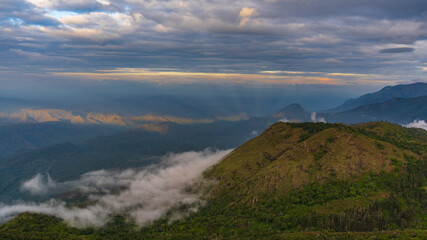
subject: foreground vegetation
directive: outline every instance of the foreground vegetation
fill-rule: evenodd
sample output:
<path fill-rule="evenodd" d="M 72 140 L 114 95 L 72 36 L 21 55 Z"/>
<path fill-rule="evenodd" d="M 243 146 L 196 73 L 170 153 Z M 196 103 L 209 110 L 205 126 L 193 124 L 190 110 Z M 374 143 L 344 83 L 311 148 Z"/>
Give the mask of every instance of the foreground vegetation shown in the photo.
<path fill-rule="evenodd" d="M 427 135 L 425 131 L 405 128 L 392 124 L 380 122 L 350 126 L 339 124 L 310 123 L 298 124 L 276 123 L 262 134 L 238 148 L 214 167 L 205 172 L 205 178 L 216 182 L 205 195 L 206 204 L 195 213 L 173 222 L 167 217 L 142 228 L 136 226 L 124 216 L 115 216 L 106 226 L 99 228 L 78 229 L 70 227 L 55 217 L 26 213 L 21 215 L 0 227 L 0 239 L 243 239 L 247 238 L 274 239 L 427 239 Z M 180 206 L 170 212 L 169 217 L 178 211 L 185 211 L 187 206 Z"/>

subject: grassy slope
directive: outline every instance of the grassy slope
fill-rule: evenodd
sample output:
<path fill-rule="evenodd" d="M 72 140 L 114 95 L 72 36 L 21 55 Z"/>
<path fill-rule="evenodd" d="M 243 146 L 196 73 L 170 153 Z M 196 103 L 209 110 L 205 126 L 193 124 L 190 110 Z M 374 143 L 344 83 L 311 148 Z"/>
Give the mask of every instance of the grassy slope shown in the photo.
<path fill-rule="evenodd" d="M 118 217 L 103 229 L 77 229 L 69 228 L 57 219 L 33 214 L 24 214 L 0 227 L 0 235 L 20 239 L 42 239 L 35 237 L 45 235 L 47 239 L 56 239 L 59 233 L 65 239 L 105 239 L 212 238 L 256 238 L 288 239 L 329 237 L 339 239 L 368 238 L 375 236 L 382 238 L 420 238 L 427 237 L 426 229 L 427 225 L 427 195 L 425 190 L 427 169 L 427 135 L 424 131 L 404 128 L 397 125 L 381 122 L 350 126 L 339 124 L 306 123 L 300 124 L 276 123 L 262 134 L 241 146 L 219 163 L 205 173 L 205 177 L 217 182 L 206 199 L 207 203 L 200 211 L 180 221 L 170 224 L 167 219 L 160 220 L 147 227 L 139 229 Z M 338 233 L 350 231 L 353 233 Z"/>

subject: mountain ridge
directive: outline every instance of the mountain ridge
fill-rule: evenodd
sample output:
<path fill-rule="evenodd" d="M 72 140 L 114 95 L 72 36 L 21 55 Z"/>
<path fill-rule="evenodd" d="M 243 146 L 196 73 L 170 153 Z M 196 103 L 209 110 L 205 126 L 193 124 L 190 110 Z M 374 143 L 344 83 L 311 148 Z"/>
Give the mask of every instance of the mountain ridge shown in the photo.
<path fill-rule="evenodd" d="M 300 104 L 296 103 L 292 103 L 278 110 L 271 115 L 272 119 L 273 118 L 283 119 L 283 121 L 298 122 L 303 122 L 310 121 L 310 119 L 311 113 L 302 107 Z"/>
<path fill-rule="evenodd" d="M 36 149 L 42 147 L 46 147 L 50 145 L 69 141 L 77 144 L 97 136 L 113 134 L 119 131 L 120 129 L 108 126 L 94 125 L 79 125 L 60 122 L 44 122 L 46 123 L 13 124 L 0 126 L 0 157 L 3 157 L 9 154 L 16 152 Z"/>
<path fill-rule="evenodd" d="M 319 116 L 324 117 L 329 122 L 341 122 L 350 124 L 355 123 L 375 121 L 387 121 L 400 124 L 408 124 L 416 120 L 427 120 L 427 95 L 425 96 L 410 98 L 393 98 L 384 102 L 365 105 L 342 112 L 332 113 L 320 113 Z"/>
<path fill-rule="evenodd" d="M 346 101 L 341 105 L 331 109 L 319 111 L 319 112 L 324 113 L 328 113 L 341 112 L 356 108 L 365 105 L 383 102 L 399 97 L 400 98 L 408 98 L 419 97 L 427 95 L 427 83 L 421 82 L 410 84 L 404 84 L 392 86 L 387 86 L 376 92 L 366 94 L 354 99 L 350 99 Z"/>

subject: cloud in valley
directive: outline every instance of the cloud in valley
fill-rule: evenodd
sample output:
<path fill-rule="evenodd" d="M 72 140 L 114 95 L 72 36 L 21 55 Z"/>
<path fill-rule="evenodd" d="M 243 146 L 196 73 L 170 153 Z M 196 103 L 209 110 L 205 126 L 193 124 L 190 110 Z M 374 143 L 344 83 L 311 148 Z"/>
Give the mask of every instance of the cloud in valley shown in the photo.
<path fill-rule="evenodd" d="M 35 177 L 23 183 L 21 187 L 21 191 L 28 191 L 30 194 L 35 195 L 44 195 L 49 193 L 52 189 L 56 189 L 57 187 L 56 183 L 51 179 L 49 175 L 45 176 L 38 173 Z"/>
<path fill-rule="evenodd" d="M 324 123 L 326 122 L 325 118 L 321 117 L 317 117 L 317 116 L 316 112 L 312 112 L 310 118 L 312 122 L 320 122 Z"/>
<path fill-rule="evenodd" d="M 42 203 L 27 203 L 11 205 L 0 205 L 0 221 L 4 222 L 22 212 L 32 212 L 52 215 L 63 219 L 70 224 L 78 227 L 101 226 L 107 222 L 113 214 L 126 214 L 141 226 L 148 224 L 153 221 L 164 217 L 167 212 L 173 208 L 182 205 L 192 206 L 189 211 L 197 211 L 197 205 L 200 201 L 198 193 L 188 191 L 190 187 L 201 181 L 202 172 L 228 154 L 232 150 L 213 150 L 207 149 L 200 152 L 187 152 L 176 154 L 169 154 L 163 157 L 162 163 L 141 169 L 130 169 L 122 171 L 115 171 L 101 170 L 84 174 L 77 181 L 58 183 L 39 174 L 24 183 L 21 190 L 34 194 L 49 194 L 67 191 L 77 191 L 87 195 L 92 204 L 84 208 L 72 207 L 66 207 L 65 202 L 58 200 L 53 200 Z"/>

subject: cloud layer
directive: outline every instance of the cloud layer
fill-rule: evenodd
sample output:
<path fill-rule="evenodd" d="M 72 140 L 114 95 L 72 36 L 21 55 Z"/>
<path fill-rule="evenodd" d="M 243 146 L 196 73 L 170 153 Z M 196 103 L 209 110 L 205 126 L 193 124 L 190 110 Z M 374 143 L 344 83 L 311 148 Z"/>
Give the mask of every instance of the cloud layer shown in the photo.
<path fill-rule="evenodd" d="M 228 154 L 232 150 L 215 151 L 208 149 L 201 152 L 189 152 L 166 155 L 161 163 L 142 169 L 130 169 L 123 171 L 113 171 L 101 170 L 84 174 L 79 180 L 60 183 L 55 182 L 49 178 L 38 175 L 22 184 L 22 190 L 35 194 L 48 194 L 69 191 L 77 191 L 86 195 L 92 204 L 84 208 L 72 207 L 66 207 L 65 202 L 58 200 L 53 200 L 42 203 L 29 203 L 10 205 L 0 205 L 0 221 L 5 221 L 22 212 L 33 212 L 52 215 L 63 219 L 73 226 L 81 227 L 94 226 L 103 226 L 113 214 L 125 214 L 131 217 L 138 225 L 143 226 L 164 216 L 172 208 L 182 205 L 190 206 L 189 211 L 196 211 L 199 200 L 198 194 L 188 190 L 195 184 L 201 181 L 202 172 Z"/>
<path fill-rule="evenodd" d="M 137 116 L 128 115 L 126 116 L 122 116 L 117 114 L 85 113 L 82 112 L 76 113 L 59 109 L 40 109 L 36 110 L 30 109 L 22 109 L 18 112 L 8 113 L 0 113 L 0 124 L 31 123 L 56 122 L 69 122 L 73 124 L 101 124 L 121 126 L 132 127 L 139 127 L 159 132 L 167 131 L 167 129 L 155 128 L 156 125 L 150 125 L 150 123 L 162 123 L 169 122 L 167 123 L 190 124 L 211 123 L 218 120 L 225 121 L 237 121 L 244 120 L 248 118 L 244 113 L 231 116 L 218 116 L 214 118 L 190 118 L 178 117 L 167 115 L 162 116 L 150 114 Z"/>
<path fill-rule="evenodd" d="M 382 84 L 415 81 L 427 81 L 423 72 L 427 51 L 427 5 L 424 0 L 403 1 L 397 0 L 352 0 L 296 1 L 292 0 L 278 1 L 207 1 L 203 0 L 187 1 L 172 0 L 168 1 L 157 0 L 147 1 L 121 0 L 60 1 L 46 0 L 5 0 L 0 2 L 0 33 L 2 40 L 0 51 L 1 80 L 8 81 L 14 73 L 22 78 L 46 78 L 55 73 L 100 73 L 100 69 L 113 71 L 125 68 L 145 68 L 157 73 L 167 69 L 180 73 L 217 73 L 257 74 L 266 71 L 303 72 L 318 79 L 323 77 L 314 72 L 331 73 L 376 74 L 383 77 L 359 75 L 353 78 L 341 75 L 332 80 L 341 84 Z M 313 84 L 313 79 L 299 75 L 285 84 Z M 128 80 L 117 74 L 106 79 Z M 204 82 L 204 76 L 188 82 Z M 157 76 L 157 80 L 164 83 L 165 76 Z M 86 79 L 91 74 L 83 74 L 78 79 Z M 222 79 L 221 76 L 210 75 L 212 79 Z M 261 78 L 263 84 L 268 84 L 268 78 Z M 175 77 L 169 77 L 166 82 L 173 82 Z M 68 74 L 55 77 L 68 78 Z M 261 77 L 256 75 L 251 77 L 256 80 Z M 133 77 L 142 80 L 147 80 L 140 76 Z"/>

